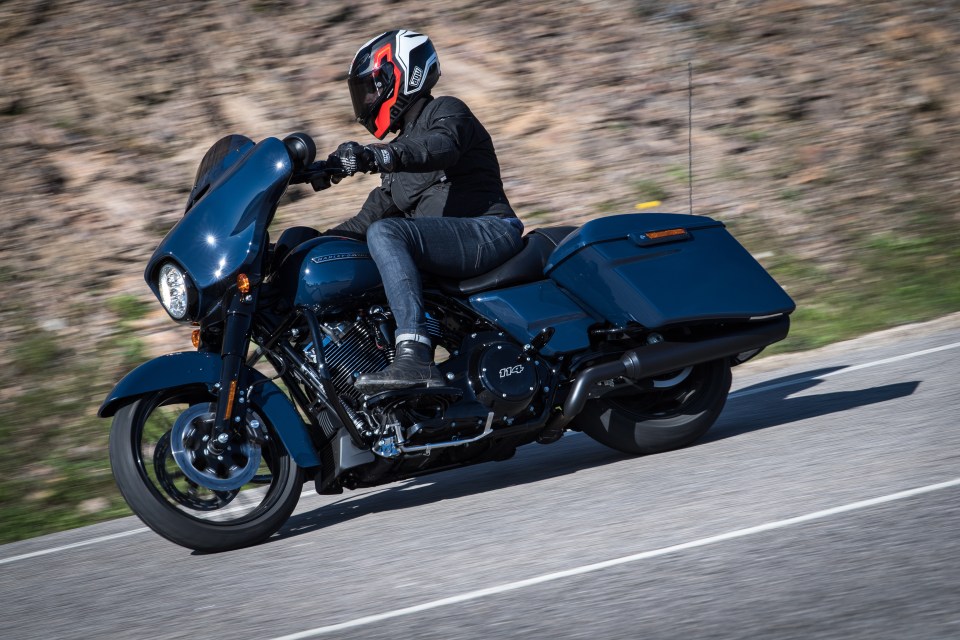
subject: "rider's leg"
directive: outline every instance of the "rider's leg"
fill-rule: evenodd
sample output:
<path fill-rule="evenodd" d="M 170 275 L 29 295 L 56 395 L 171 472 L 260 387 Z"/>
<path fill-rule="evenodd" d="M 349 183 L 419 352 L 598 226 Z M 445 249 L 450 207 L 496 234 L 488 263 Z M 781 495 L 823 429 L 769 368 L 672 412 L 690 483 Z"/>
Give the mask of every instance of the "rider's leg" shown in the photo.
<path fill-rule="evenodd" d="M 438 274 L 448 278 L 463 279 L 488 271 L 512 256 L 522 247 L 519 228 L 504 220 L 495 217 L 439 218 L 389 218 L 373 223 L 367 233 L 367 243 L 383 279 L 386 295 L 397 323 L 396 340 L 398 346 L 396 360 L 383 371 L 359 376 L 356 387 L 365 393 L 416 386 L 441 386 L 443 381 L 433 362 L 431 342 L 427 335 L 420 271 Z"/>

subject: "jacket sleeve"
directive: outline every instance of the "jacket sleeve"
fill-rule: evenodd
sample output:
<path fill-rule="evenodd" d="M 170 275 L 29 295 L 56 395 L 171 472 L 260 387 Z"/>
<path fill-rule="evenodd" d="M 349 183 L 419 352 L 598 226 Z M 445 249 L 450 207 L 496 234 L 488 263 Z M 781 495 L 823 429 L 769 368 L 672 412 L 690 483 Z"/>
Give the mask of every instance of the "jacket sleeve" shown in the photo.
<path fill-rule="evenodd" d="M 395 165 L 392 171 L 427 172 L 447 169 L 456 164 L 463 150 L 469 148 L 473 131 L 473 123 L 469 113 L 457 113 L 440 117 L 433 121 L 423 134 L 390 143 L 395 155 Z"/>
<path fill-rule="evenodd" d="M 389 191 L 381 186 L 371 191 L 359 213 L 353 217 L 328 230 L 328 232 L 335 232 L 359 239 L 364 239 L 369 226 L 380 219 L 402 215 L 401 211 L 395 204 Z"/>

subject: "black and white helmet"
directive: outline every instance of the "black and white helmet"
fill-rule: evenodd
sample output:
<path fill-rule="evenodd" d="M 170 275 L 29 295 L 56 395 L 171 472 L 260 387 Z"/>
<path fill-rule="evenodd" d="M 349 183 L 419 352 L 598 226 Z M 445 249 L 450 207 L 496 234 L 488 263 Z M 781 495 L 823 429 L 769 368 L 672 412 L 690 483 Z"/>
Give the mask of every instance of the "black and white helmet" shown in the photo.
<path fill-rule="evenodd" d="M 356 54 L 350 67 L 348 82 L 355 115 L 358 122 L 364 125 L 373 135 L 382 140 L 391 131 L 397 131 L 403 114 L 418 97 L 428 94 L 440 77 L 440 68 L 436 51 L 428 36 L 406 30 L 393 30 L 380 35 L 363 45 Z"/>

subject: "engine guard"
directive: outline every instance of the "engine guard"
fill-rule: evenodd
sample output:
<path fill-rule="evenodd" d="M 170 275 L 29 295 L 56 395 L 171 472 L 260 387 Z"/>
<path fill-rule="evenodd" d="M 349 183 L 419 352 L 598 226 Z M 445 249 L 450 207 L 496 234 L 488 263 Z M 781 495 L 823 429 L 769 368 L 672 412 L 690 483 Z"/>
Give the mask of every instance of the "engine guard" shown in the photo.
<path fill-rule="evenodd" d="M 98 410 L 98 416 L 105 418 L 113 416 L 120 407 L 138 398 L 161 390 L 188 387 L 200 384 L 213 385 L 219 381 L 222 363 L 221 357 L 216 353 L 189 351 L 165 355 L 149 361 L 130 372 L 114 387 Z M 306 468 L 320 466 L 320 461 L 310 439 L 307 427 L 284 393 L 261 373 L 253 369 L 245 368 L 248 379 L 258 382 L 251 391 L 250 400 L 275 429 L 282 443 L 299 467 Z"/>

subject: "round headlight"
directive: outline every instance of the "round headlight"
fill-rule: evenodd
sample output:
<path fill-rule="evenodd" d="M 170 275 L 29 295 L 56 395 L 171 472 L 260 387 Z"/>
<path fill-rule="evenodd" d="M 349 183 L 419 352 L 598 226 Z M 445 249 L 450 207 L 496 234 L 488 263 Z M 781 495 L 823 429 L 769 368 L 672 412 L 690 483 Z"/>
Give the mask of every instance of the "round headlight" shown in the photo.
<path fill-rule="evenodd" d="M 188 308 L 188 293 L 184 275 L 181 270 L 171 263 L 165 263 L 160 270 L 158 280 L 158 289 L 161 302 L 172 317 L 178 320 L 182 319 L 186 316 Z"/>

